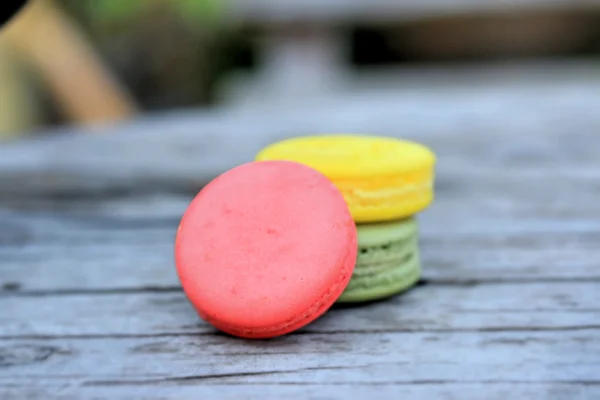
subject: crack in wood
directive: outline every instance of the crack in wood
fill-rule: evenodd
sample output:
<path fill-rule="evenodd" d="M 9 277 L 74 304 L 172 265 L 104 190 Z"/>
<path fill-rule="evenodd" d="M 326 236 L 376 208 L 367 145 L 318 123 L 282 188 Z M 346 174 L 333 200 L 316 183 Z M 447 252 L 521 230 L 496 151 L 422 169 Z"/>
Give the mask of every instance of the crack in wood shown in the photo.
<path fill-rule="evenodd" d="M 129 384 L 143 385 L 159 383 L 181 383 L 221 379 L 228 378 L 239 378 L 255 376 L 265 376 L 296 373 L 310 371 L 344 370 L 366 368 L 372 365 L 361 365 L 359 366 L 332 366 L 314 367 L 300 368 L 292 370 L 276 370 L 262 371 L 240 372 L 230 373 L 210 374 L 206 374 L 183 376 L 168 377 L 157 379 L 135 380 L 111 380 L 93 381 L 83 382 L 84 386 L 90 386 L 98 385 L 107 386 Z"/>
<path fill-rule="evenodd" d="M 441 329 L 429 328 L 403 328 L 381 329 L 318 330 L 307 328 L 295 332 L 289 335 L 290 337 L 304 335 L 356 335 L 389 334 L 440 333 L 456 334 L 485 333 L 495 333 L 500 332 L 504 333 L 517 332 L 554 332 L 593 331 L 600 331 L 600 325 L 589 324 L 591 325 L 567 326 L 560 327 L 540 326 L 528 326 L 524 327 L 518 326 L 494 327 Z M 143 334 L 137 333 L 128 334 L 124 333 L 88 334 L 62 334 L 58 335 L 50 334 L 30 335 L 32 334 L 16 335 L 0 335 L 0 340 L 50 340 L 73 339 L 91 340 L 100 339 L 158 338 L 191 337 L 207 337 L 228 336 L 216 331 L 198 331 L 194 332 L 167 332 Z"/>
<path fill-rule="evenodd" d="M 14 346 L 4 346 L 0 347 L 0 368 L 6 368 L 10 367 L 41 363 L 49 359 L 54 354 L 60 353 L 62 354 L 69 353 L 55 346 L 41 345 L 18 345 Z"/>
<path fill-rule="evenodd" d="M 400 385 L 404 386 L 415 385 L 482 385 L 491 384 L 538 385 L 566 385 L 589 386 L 600 386 L 600 380 L 534 380 L 530 381 L 524 380 L 496 380 L 492 379 L 476 380 L 449 380 L 424 379 L 401 381 L 395 380 L 372 382 L 343 382 L 331 381 L 319 383 L 319 385 L 342 386 L 369 386 Z M 323 368 L 315 368 L 284 371 L 268 371 L 207 375 L 188 376 L 141 380 L 100 380 L 83 382 L 82 386 L 115 386 L 144 385 L 177 384 L 195 383 L 199 381 L 204 382 L 212 380 L 211 384 L 220 384 L 214 380 L 230 378 L 242 378 L 252 376 L 264 376 L 288 374 L 310 370 L 347 369 L 351 367 L 334 368 L 325 367 Z M 314 382 L 293 381 L 283 382 L 273 381 L 247 382 L 243 381 L 239 382 L 227 380 L 223 385 L 252 385 L 261 386 L 265 385 L 306 386 L 315 386 Z"/>

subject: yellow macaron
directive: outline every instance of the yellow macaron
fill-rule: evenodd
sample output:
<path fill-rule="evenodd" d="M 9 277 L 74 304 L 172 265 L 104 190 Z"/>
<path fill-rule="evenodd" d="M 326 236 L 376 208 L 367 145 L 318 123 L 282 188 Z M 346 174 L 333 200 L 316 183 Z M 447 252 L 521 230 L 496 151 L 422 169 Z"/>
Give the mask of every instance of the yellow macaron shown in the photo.
<path fill-rule="evenodd" d="M 397 219 L 413 215 L 429 206 L 433 199 L 435 156 L 431 150 L 420 144 L 409 141 L 386 137 L 355 135 L 322 135 L 320 136 L 307 136 L 288 139 L 270 145 L 261 150 L 256 157 L 256 161 L 277 160 L 295 161 L 312 167 L 327 176 L 338 188 L 342 193 L 356 222 L 370 222 Z"/>

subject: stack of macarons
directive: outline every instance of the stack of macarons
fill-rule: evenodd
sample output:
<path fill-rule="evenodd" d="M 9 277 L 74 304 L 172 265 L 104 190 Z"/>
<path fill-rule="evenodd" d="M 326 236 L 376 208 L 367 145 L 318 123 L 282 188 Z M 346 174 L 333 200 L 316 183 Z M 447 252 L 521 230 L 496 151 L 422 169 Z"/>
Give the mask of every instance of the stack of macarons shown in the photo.
<path fill-rule="evenodd" d="M 433 201 L 433 189 L 435 156 L 427 147 L 416 143 L 392 138 L 350 135 L 326 135 L 294 138 L 273 144 L 263 149 L 256 157 L 257 161 L 276 160 L 286 160 L 299 162 L 315 168 L 329 178 L 341 192 L 356 223 L 358 240 L 358 252 L 356 264 L 351 281 L 337 302 L 361 302 L 379 300 L 402 292 L 416 284 L 420 277 L 421 271 L 417 225 L 414 215 L 425 209 Z"/>
<path fill-rule="evenodd" d="M 307 325 L 321 316 L 336 302 L 359 302 L 384 298 L 409 288 L 420 278 L 420 268 L 416 225 L 413 215 L 427 207 L 433 199 L 434 156 L 428 149 L 415 143 L 388 138 L 365 136 L 330 135 L 289 139 L 266 147 L 257 156 L 255 161 L 238 166 L 218 176 L 197 194 L 182 217 L 175 237 L 175 264 L 184 292 L 200 316 L 221 331 L 245 338 L 269 338 L 289 333 Z"/>

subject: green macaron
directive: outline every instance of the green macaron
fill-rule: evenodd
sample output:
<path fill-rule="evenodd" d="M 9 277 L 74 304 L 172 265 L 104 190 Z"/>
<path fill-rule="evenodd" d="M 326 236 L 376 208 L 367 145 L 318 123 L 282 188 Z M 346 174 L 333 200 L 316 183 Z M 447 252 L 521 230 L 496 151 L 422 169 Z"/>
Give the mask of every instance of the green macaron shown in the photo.
<path fill-rule="evenodd" d="M 349 284 L 336 302 L 340 303 L 365 302 L 383 299 L 405 291 L 416 284 L 420 277 L 421 272 L 417 225 L 416 220 L 412 217 L 406 219 L 387 222 L 367 224 L 357 224 L 358 240 L 358 254 L 355 268 Z"/>

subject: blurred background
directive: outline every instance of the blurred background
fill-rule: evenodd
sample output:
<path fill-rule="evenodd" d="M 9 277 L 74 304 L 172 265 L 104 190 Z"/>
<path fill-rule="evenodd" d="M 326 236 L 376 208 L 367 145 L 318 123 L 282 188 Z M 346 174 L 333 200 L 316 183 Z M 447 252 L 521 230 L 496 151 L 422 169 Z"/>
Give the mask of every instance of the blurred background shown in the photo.
<path fill-rule="evenodd" d="M 449 85 L 475 85 L 496 79 L 499 86 L 507 76 L 523 76 L 523 85 L 535 80 L 585 79 L 600 73 L 600 1 L 556 0 L 126 0 L 33 0 L 6 29 L 0 40 L 0 140 L 7 140 L 39 134 L 49 127 L 108 123 L 134 118 L 140 114 L 194 108 L 277 107 L 306 104 L 314 99 L 332 99 L 422 87 L 442 88 Z"/>

